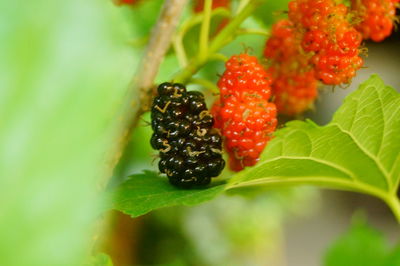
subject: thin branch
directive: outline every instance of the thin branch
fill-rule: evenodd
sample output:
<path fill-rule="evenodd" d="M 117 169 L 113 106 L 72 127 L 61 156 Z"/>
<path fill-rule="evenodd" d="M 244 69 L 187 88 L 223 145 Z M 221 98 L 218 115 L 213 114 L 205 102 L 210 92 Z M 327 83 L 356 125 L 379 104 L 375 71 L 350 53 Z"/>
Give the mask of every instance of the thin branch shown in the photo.
<path fill-rule="evenodd" d="M 151 38 L 141 62 L 138 71 L 133 80 L 130 87 L 134 93 L 138 88 L 141 96 L 146 97 L 150 91 L 162 60 L 163 60 L 165 54 L 170 46 L 172 37 L 186 1 L 187 0 L 167 0 L 164 4 L 161 14 L 151 34 Z M 132 98 L 136 98 L 137 94 L 134 94 Z"/>
<path fill-rule="evenodd" d="M 223 54 L 219 53 L 213 53 L 215 54 L 211 54 L 208 58 L 210 60 L 212 60 L 221 61 L 225 63 L 227 61 L 228 61 L 229 58 Z"/>
<path fill-rule="evenodd" d="M 130 84 L 126 98 L 120 115 L 116 118 L 120 124 L 120 132 L 122 132 L 110 153 L 112 157 L 107 164 L 103 179 L 100 182 L 100 186 L 104 187 L 111 176 L 114 168 L 121 156 L 125 147 L 129 140 L 133 129 L 137 124 L 142 113 L 149 108 L 154 91 L 153 84 L 161 63 L 167 51 L 171 44 L 171 40 L 187 0 L 166 0 L 163 5 L 159 18 L 151 33 L 150 39 L 136 74 Z"/>
<path fill-rule="evenodd" d="M 199 53 L 201 57 L 206 57 L 208 48 L 210 24 L 212 5 L 212 1 L 210 0 L 205 0 L 203 10 L 204 18 L 201 25 L 199 42 L 200 41 L 199 49 Z"/>
<path fill-rule="evenodd" d="M 176 37 L 173 40 L 173 45 L 177 59 L 181 68 L 185 67 L 187 64 L 187 57 L 185 49 L 182 42 L 180 38 Z"/>
<path fill-rule="evenodd" d="M 219 88 L 213 83 L 208 80 L 204 79 L 196 78 L 191 78 L 189 82 L 189 83 L 201 85 L 203 87 L 207 89 L 212 93 L 216 95 L 220 94 L 219 93 Z"/>
<path fill-rule="evenodd" d="M 261 29 L 249 29 L 245 28 L 247 29 L 238 29 L 237 33 L 235 34 L 240 35 L 255 35 L 268 36 L 266 37 L 270 36 L 270 32 L 269 30 Z"/>
<path fill-rule="evenodd" d="M 175 35 L 173 39 L 173 44 L 176 55 L 179 63 L 182 69 L 187 66 L 188 61 L 184 45 L 183 44 L 183 40 L 188 31 L 197 25 L 203 23 L 205 16 L 204 12 L 197 14 L 195 14 L 181 24 L 180 29 Z M 230 11 L 225 8 L 219 8 L 212 10 L 210 16 L 212 17 L 216 16 L 225 17 L 230 17 Z M 208 37 L 207 40 L 208 42 Z"/>
<path fill-rule="evenodd" d="M 236 11 L 236 15 L 240 13 L 245 6 L 248 5 L 248 4 L 250 0 L 240 0 L 239 3 L 239 5 Z"/>
<path fill-rule="evenodd" d="M 203 13 L 196 14 L 187 20 L 183 22 L 181 26 L 180 25 L 180 30 L 178 34 L 181 38 L 192 28 L 198 24 L 202 23 L 204 19 L 204 13 L 202 12 Z M 223 8 L 219 7 L 211 11 L 211 17 L 213 17 L 217 16 L 229 18 L 231 15 L 230 11 L 225 8 Z"/>
<path fill-rule="evenodd" d="M 216 53 L 223 47 L 231 41 L 236 37 L 235 33 L 245 19 L 248 18 L 261 2 L 261 0 L 249 0 L 246 6 L 244 6 L 241 10 L 215 37 L 210 43 L 208 49 L 208 55 L 205 57 L 199 53 L 199 54 L 191 59 L 188 63 L 186 67 L 182 69 L 177 73 L 173 77 L 174 82 L 184 83 L 188 82 L 195 73 L 206 63 L 210 56 Z"/>

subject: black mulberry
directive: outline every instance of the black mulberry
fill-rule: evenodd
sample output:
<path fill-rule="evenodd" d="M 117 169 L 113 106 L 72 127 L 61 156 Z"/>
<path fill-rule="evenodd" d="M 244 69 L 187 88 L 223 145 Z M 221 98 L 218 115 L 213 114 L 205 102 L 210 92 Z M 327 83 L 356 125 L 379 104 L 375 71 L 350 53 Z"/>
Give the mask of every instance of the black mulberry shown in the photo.
<path fill-rule="evenodd" d="M 222 157 L 222 139 L 218 131 L 212 128 L 214 121 L 213 117 L 208 111 L 205 103 L 203 94 L 196 91 L 191 91 L 187 92 L 185 87 L 181 84 L 163 83 L 158 88 L 158 92 L 159 96 L 155 97 L 152 106 L 151 114 L 153 134 L 150 141 L 153 148 L 159 150 L 160 160 L 158 165 L 160 172 L 165 173 L 168 177 L 170 183 L 178 187 L 187 188 L 200 185 L 206 185 L 210 183 L 212 177 L 218 176 L 225 166 L 225 162 Z"/>

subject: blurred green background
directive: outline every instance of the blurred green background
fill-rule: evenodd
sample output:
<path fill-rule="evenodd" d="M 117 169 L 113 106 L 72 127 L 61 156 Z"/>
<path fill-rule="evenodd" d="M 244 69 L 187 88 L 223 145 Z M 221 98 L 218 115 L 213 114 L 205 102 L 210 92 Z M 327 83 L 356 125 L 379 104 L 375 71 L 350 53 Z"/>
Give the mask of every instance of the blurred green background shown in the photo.
<path fill-rule="evenodd" d="M 40 0 L 32 2 L 16 1 L 0 1 L 0 75 L 0 142 L 0 265 L 80 265 L 88 252 L 88 245 L 93 233 L 99 188 L 97 184 L 104 170 L 104 162 L 112 140 L 117 133 L 113 120 L 123 98 L 127 84 L 135 66 L 139 52 L 133 50 L 127 43 L 131 33 L 126 20 L 109 1 L 47 1 Z"/>
<path fill-rule="evenodd" d="M 116 6 L 110 1 L 50 1 L 38 0 L 33 2 L 19 1 L 0 1 L 0 8 L 0 204 L 0 265 L 8 266 L 19 265 L 80 265 L 93 253 L 100 251 L 109 253 L 116 265 L 284 265 L 307 266 L 320 265 L 325 250 L 332 241 L 349 226 L 351 213 L 355 208 L 348 207 L 347 202 L 357 200 L 374 214 L 379 209 L 379 218 L 372 216 L 373 223 L 384 230 L 394 243 L 400 233 L 383 206 L 376 202 L 342 193 L 321 193 L 311 188 L 300 188 L 243 196 L 229 195 L 195 208 L 172 208 L 161 210 L 134 220 L 113 212 L 99 217 L 100 193 L 104 188 L 101 183 L 105 176 L 110 151 L 116 138 L 121 134 L 115 117 L 122 105 L 128 84 L 139 63 L 148 35 L 164 0 L 144 0 L 134 8 Z M 396 70 L 400 69 L 399 39 L 394 37 L 383 44 L 368 44 L 370 51 L 367 68 L 362 70 L 350 89 L 332 91 L 326 87 L 317 105 L 317 112 L 307 114 L 320 124 L 328 121 L 332 113 L 340 104 L 342 98 L 372 72 L 378 72 L 388 84 L 400 89 Z M 115 186 L 131 174 L 155 167 L 148 139 L 151 129 L 141 122 L 111 180 L 109 187 Z M 285 10 L 288 0 L 267 2 L 243 25 L 254 28 L 269 26 Z M 222 50 L 228 56 L 242 51 L 250 46 L 254 55 L 261 55 L 266 37 L 245 35 Z M 156 82 L 169 80 L 179 66 L 171 49 L 161 66 Z M 215 82 L 223 70 L 223 64 L 214 62 L 207 65 L 198 75 Z M 198 28 L 194 28 L 184 42 L 189 46 L 196 49 Z M 190 4 L 185 11 L 183 20 L 191 15 Z M 106 228 L 101 228 L 108 217 L 110 221 Z M 191 89 L 202 89 L 191 85 Z M 144 120 L 150 120 L 146 114 Z"/>

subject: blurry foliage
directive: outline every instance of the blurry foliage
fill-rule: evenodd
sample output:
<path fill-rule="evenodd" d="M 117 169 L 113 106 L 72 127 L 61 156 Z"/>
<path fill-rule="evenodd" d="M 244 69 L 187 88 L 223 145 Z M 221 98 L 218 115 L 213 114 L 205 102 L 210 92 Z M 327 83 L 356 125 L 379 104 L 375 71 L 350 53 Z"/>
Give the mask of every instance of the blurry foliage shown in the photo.
<path fill-rule="evenodd" d="M 108 1 L 49 1 L 40 0 L 32 2 L 0 1 L 0 49 L 1 53 L 0 68 L 2 75 L 0 82 L 0 137 L 1 141 L 0 156 L 0 265 L 12 266 L 17 265 L 41 266 L 46 265 L 79 265 L 87 254 L 87 247 L 91 237 L 97 204 L 96 195 L 97 185 L 103 174 L 102 170 L 111 142 L 119 132 L 115 124 L 115 115 L 118 110 L 133 69 L 136 54 L 125 42 L 129 37 L 127 23 L 122 18 L 119 11 Z"/>
<path fill-rule="evenodd" d="M 113 266 L 112 260 L 111 259 L 108 255 L 103 253 L 99 253 L 89 258 L 89 260 L 82 266 Z"/>
<path fill-rule="evenodd" d="M 254 12 L 254 16 L 257 20 L 261 22 L 266 26 L 270 26 L 275 22 L 280 19 L 285 18 L 287 18 L 286 13 L 287 15 L 287 7 L 290 0 L 280 0 L 276 1 L 266 1 Z"/>
<path fill-rule="evenodd" d="M 400 265 L 400 244 L 393 248 L 390 248 L 382 233 L 372 227 L 366 223 L 365 219 L 359 216 L 356 216 L 349 231 L 339 238 L 328 250 L 324 260 L 324 266 L 396 266 Z"/>
<path fill-rule="evenodd" d="M 282 248 L 283 244 L 282 233 L 282 222 L 290 214 L 297 213 L 297 210 L 307 211 L 316 207 L 305 203 L 317 200 L 319 195 L 313 190 L 303 188 L 278 191 L 247 198 L 239 196 L 223 196 L 213 201 L 194 207 L 178 207 L 161 209 L 141 218 L 143 225 L 139 239 L 141 244 L 138 248 L 139 264 L 144 265 L 205 265 L 209 266 L 228 265 L 281 265 L 283 259 Z"/>
<path fill-rule="evenodd" d="M 156 157 L 157 155 L 151 147 L 150 142 L 150 137 L 152 133 L 151 126 L 147 123 L 150 123 L 150 117 L 149 113 L 145 113 L 142 117 L 138 125 L 133 132 L 131 139 L 127 146 L 124 154 L 114 171 L 114 178 L 112 178 L 109 184 L 108 183 L 109 187 L 113 187 L 125 180 L 127 176 L 134 172 L 140 171 L 143 169 L 145 169 L 157 171 L 157 164 Z"/>
<path fill-rule="evenodd" d="M 204 265 L 204 263 L 201 256 L 195 252 L 194 246 L 190 242 L 183 229 L 184 222 L 183 218 L 185 209 L 180 208 L 169 208 L 163 211 L 159 211 L 143 217 L 142 222 L 143 225 L 137 237 L 140 244 L 135 251 L 139 265 L 172 265 L 176 266 L 181 265 Z"/>
<path fill-rule="evenodd" d="M 140 47 L 145 45 L 147 42 L 142 40 L 147 40 L 153 26 L 156 22 L 161 8 L 164 1 L 160 0 L 143 1 L 143 0 L 132 6 L 124 6 L 120 7 L 125 16 L 126 21 L 128 26 L 131 33 L 131 40 Z"/>

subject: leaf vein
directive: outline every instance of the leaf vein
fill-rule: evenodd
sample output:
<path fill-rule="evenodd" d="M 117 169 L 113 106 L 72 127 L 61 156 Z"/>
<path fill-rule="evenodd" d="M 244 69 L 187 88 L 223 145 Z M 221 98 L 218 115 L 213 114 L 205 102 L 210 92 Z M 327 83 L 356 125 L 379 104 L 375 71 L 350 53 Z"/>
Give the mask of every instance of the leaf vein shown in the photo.
<path fill-rule="evenodd" d="M 345 174 L 349 177 L 354 181 L 358 181 L 354 173 L 347 169 L 341 166 L 331 162 L 314 157 L 310 156 L 311 157 L 303 156 L 285 156 L 281 155 L 283 156 L 279 156 L 272 159 L 266 160 L 259 164 L 259 166 L 261 166 L 270 162 L 276 161 L 282 159 L 292 159 L 307 160 L 311 160 L 325 165 L 335 169 Z"/>
<path fill-rule="evenodd" d="M 358 141 L 353 135 L 352 132 L 346 130 L 342 128 L 340 124 L 336 123 L 332 123 L 331 125 L 337 126 L 339 130 L 348 135 L 359 148 L 361 150 L 369 157 L 372 159 L 379 169 L 383 175 L 388 186 L 388 189 L 391 189 L 392 185 L 389 174 L 380 162 L 376 156 L 372 154 L 361 145 Z"/>

